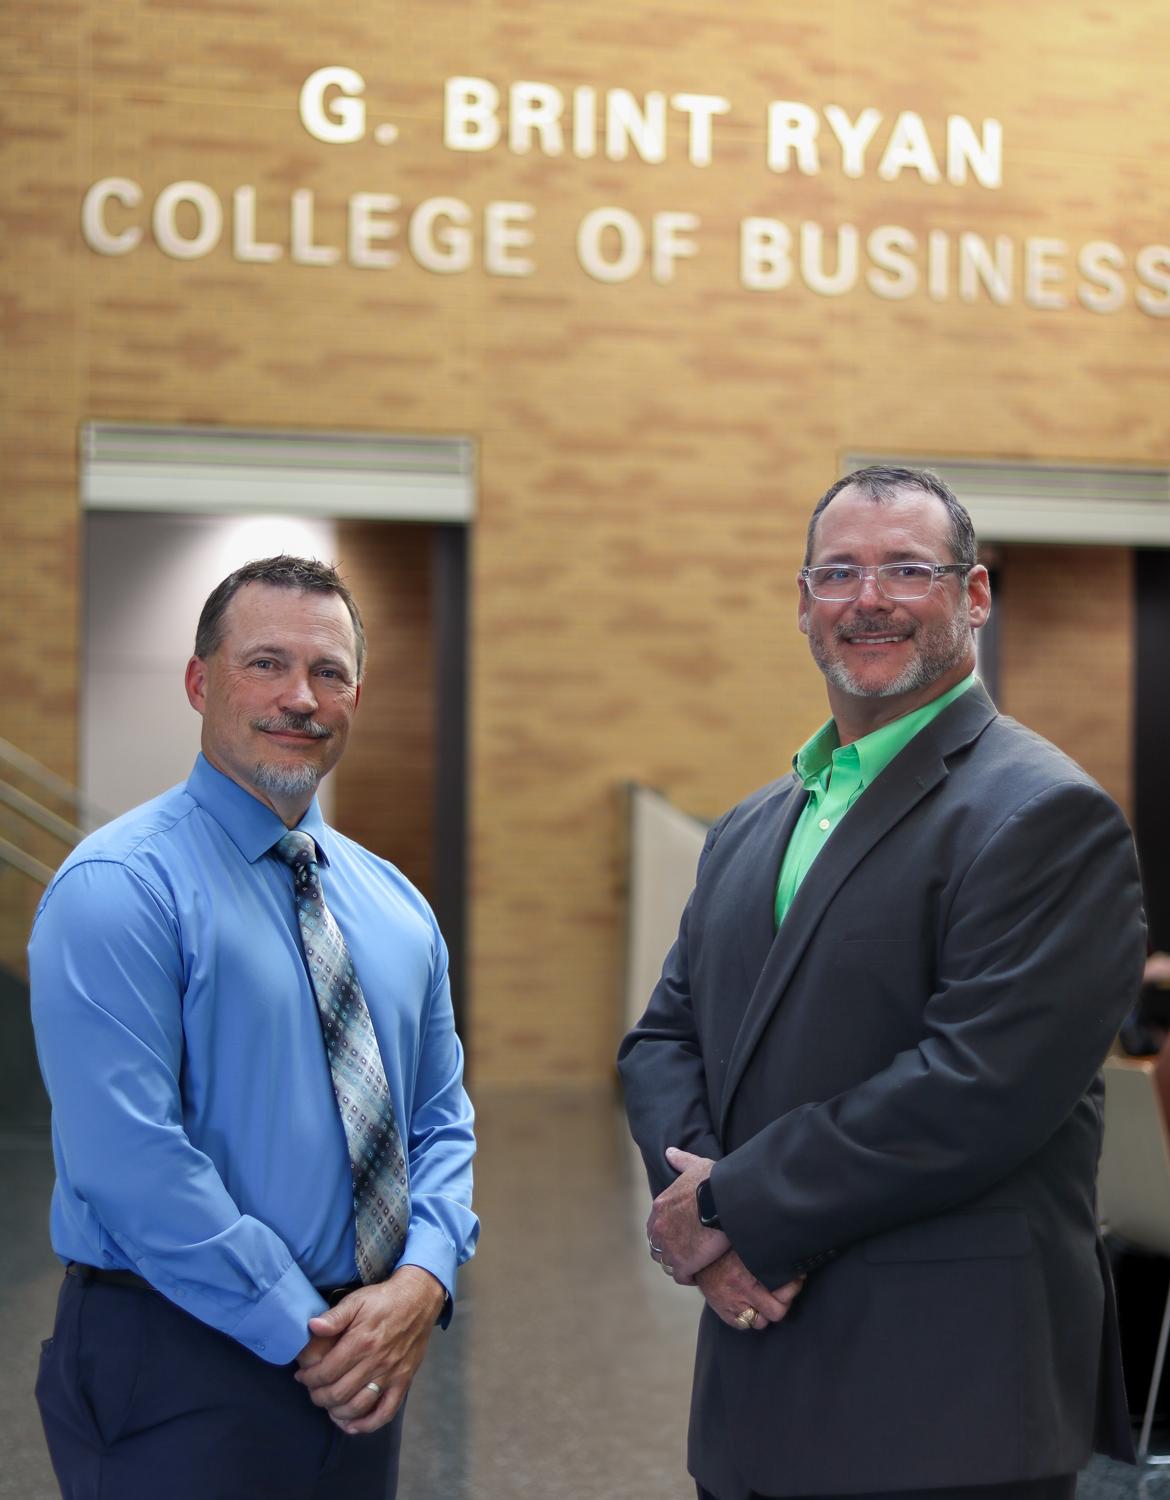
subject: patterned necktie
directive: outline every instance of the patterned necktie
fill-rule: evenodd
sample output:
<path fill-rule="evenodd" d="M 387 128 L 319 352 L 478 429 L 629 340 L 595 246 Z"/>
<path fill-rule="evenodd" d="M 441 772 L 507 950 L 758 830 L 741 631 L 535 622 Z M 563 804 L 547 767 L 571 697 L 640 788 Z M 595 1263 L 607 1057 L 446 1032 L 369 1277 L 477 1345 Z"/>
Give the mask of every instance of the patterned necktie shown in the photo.
<path fill-rule="evenodd" d="M 402 1253 L 409 1216 L 409 1193 L 405 1157 L 374 1029 L 347 944 L 324 902 L 321 891 L 315 843 L 310 835 L 293 829 L 275 844 L 274 853 L 293 868 L 296 905 L 304 952 L 316 998 L 334 1089 L 346 1136 L 353 1179 L 357 1266 L 363 1283 L 379 1282 L 390 1273 Z"/>

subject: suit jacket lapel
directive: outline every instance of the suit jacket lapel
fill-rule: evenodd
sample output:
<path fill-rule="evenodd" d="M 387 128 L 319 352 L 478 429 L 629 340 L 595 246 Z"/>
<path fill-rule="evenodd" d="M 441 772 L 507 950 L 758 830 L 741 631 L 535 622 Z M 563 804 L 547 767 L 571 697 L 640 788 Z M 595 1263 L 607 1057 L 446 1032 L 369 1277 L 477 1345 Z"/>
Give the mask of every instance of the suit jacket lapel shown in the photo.
<path fill-rule="evenodd" d="M 759 973 L 730 1053 L 722 1093 L 719 1128 L 724 1129 L 732 1099 L 750 1058 L 835 894 L 869 851 L 947 775 L 946 757 L 978 737 L 997 713 L 978 682 L 917 735 L 870 786 L 826 842 L 800 886 L 781 927 L 776 932 L 761 969 L 749 968 L 749 975 Z M 784 833 L 767 872 L 773 900 L 780 859 L 804 800 L 794 796 L 780 825 Z M 745 954 L 755 949 L 755 922 L 751 923 L 745 941 Z"/>
<path fill-rule="evenodd" d="M 720 890 L 720 901 L 726 898 L 735 914 L 742 960 L 749 990 L 753 989 L 772 947 L 776 932 L 774 915 L 777 879 L 783 854 L 806 800 L 803 788 L 794 775 L 779 786 L 759 807 L 754 826 L 728 869 Z"/>

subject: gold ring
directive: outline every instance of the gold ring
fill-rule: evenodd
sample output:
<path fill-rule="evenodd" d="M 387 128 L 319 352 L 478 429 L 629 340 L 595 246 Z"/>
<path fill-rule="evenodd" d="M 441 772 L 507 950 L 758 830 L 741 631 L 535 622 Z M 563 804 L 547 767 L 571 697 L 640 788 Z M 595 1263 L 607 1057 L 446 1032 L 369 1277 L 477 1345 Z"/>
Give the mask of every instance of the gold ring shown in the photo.
<path fill-rule="evenodd" d="M 382 1388 L 376 1381 L 369 1381 L 365 1388 L 380 1396 L 382 1393 Z"/>
<path fill-rule="evenodd" d="M 751 1329 L 755 1322 L 758 1316 L 758 1310 L 751 1306 L 748 1306 L 739 1313 L 734 1320 L 739 1327 L 746 1331 Z"/>

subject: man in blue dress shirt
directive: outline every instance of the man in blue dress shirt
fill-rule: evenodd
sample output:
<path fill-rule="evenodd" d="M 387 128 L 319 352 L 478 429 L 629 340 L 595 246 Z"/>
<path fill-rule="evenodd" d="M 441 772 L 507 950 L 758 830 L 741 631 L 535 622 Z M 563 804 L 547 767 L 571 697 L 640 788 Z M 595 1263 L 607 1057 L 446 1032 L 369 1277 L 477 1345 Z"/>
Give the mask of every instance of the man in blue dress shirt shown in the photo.
<path fill-rule="evenodd" d="M 354 599 L 326 565 L 284 556 L 246 565 L 221 583 L 205 604 L 185 680 L 190 701 L 203 718 L 202 752 L 188 781 L 89 836 L 60 868 L 37 912 L 30 947 L 32 1002 L 42 1071 L 51 1097 L 57 1179 L 50 1218 L 53 1249 L 67 1265 L 53 1338 L 45 1345 L 37 1391 L 53 1462 L 65 1496 L 188 1500 L 380 1500 L 394 1494 L 403 1402 L 437 1320 L 449 1318 L 457 1267 L 473 1253 L 479 1225 L 470 1208 L 473 1111 L 462 1086 L 462 1052 L 453 1024 L 445 947 L 428 904 L 395 868 L 324 824 L 314 793 L 343 753 L 360 694 L 365 641 Z M 273 849 L 290 828 L 312 839 L 324 903 L 347 944 L 373 1027 L 410 1180 L 405 1242 L 385 1279 L 362 1285 L 355 1256 L 355 1183 L 294 899 L 293 872 Z"/>

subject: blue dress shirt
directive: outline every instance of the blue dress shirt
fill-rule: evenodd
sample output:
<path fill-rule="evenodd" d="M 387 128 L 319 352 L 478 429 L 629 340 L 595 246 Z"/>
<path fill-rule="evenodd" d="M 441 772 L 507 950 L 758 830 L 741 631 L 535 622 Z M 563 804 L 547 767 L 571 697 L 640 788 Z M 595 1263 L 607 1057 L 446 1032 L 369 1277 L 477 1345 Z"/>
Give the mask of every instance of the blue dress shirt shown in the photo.
<path fill-rule="evenodd" d="M 51 1211 L 52 1247 L 63 1260 L 136 1271 L 177 1304 L 277 1364 L 292 1361 L 308 1339 L 307 1321 L 326 1306 L 316 1289 L 356 1280 L 351 1170 L 294 909 L 291 869 L 270 852 L 286 828 L 274 812 L 200 756 L 188 781 L 90 835 L 63 863 L 38 908 L 29 949 L 33 1015 L 41 1066 L 52 1102 L 56 1182 Z M 428 905 L 396 868 L 325 825 L 315 799 L 299 825 L 319 846 L 323 896 L 348 942 L 374 1024 L 408 1158 L 412 1212 L 402 1261 L 428 1269 L 453 1295 L 456 1267 L 472 1255 L 479 1225 L 470 1208 L 473 1111 L 462 1086 L 462 1050 L 454 1029 L 445 946 Z"/>

